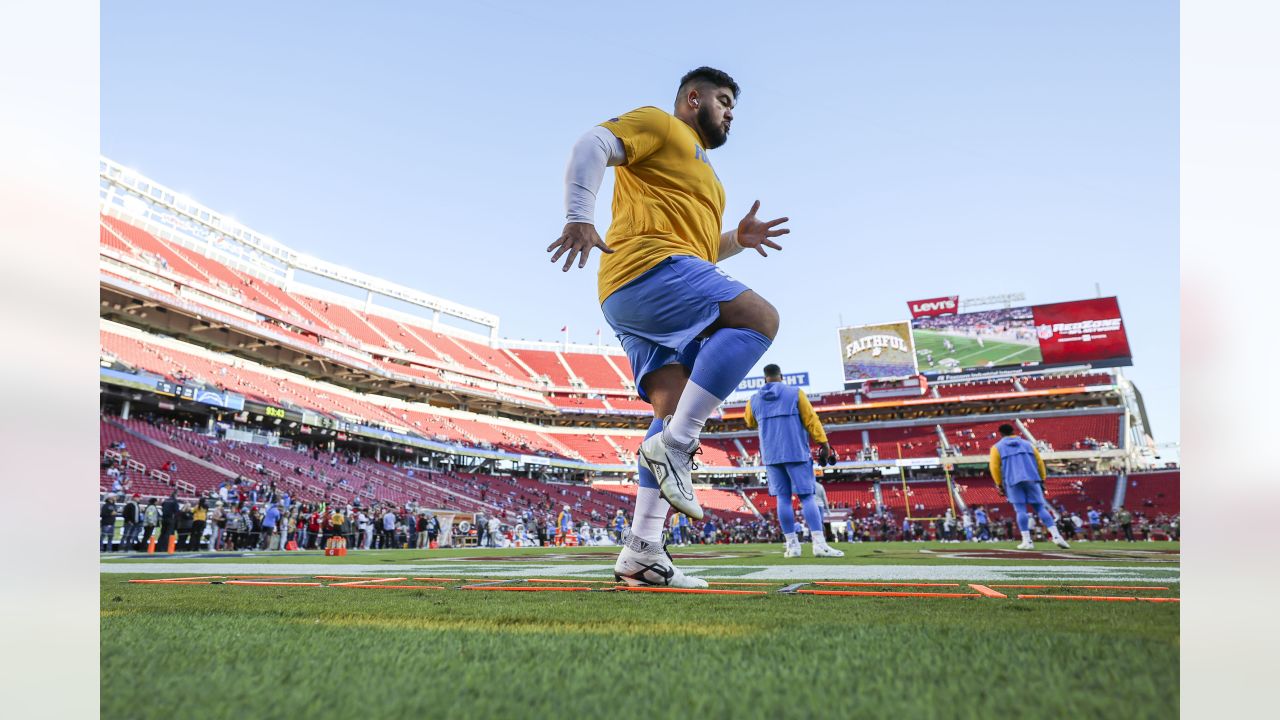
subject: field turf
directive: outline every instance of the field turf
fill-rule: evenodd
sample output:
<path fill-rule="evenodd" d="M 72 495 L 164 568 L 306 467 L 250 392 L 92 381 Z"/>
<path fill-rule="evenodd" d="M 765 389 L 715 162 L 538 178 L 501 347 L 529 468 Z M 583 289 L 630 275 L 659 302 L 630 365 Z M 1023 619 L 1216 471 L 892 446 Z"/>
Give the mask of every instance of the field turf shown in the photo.
<path fill-rule="evenodd" d="M 835 597 L 778 594 L 787 581 L 773 581 L 766 596 L 684 595 L 611 592 L 486 592 L 455 589 L 382 591 L 305 587 L 130 584 L 128 580 L 181 576 L 174 566 L 223 567 L 225 573 L 289 574 L 291 568 L 332 567 L 333 574 L 387 575 L 375 566 L 420 568 L 422 573 L 514 579 L 522 575 L 607 578 L 610 548 L 576 549 L 351 552 L 346 558 L 324 558 L 314 553 L 114 560 L 104 562 L 101 584 L 102 718 L 171 716 L 179 706 L 183 717 L 524 717 L 528 716 L 611 717 L 778 717 L 801 716 L 986 718 L 1010 712 L 1022 717 L 1088 716 L 1167 717 L 1178 714 L 1179 610 L 1177 603 L 1016 600 L 1012 593 L 1105 593 L 1091 590 L 1006 590 L 1010 599 Z M 1100 573 L 1173 576 L 1167 591 L 1126 594 L 1177 596 L 1177 543 L 1085 543 L 1069 553 L 1080 557 L 1014 555 L 995 544 L 840 544 L 850 556 L 829 562 L 808 557 L 783 564 L 778 546 L 689 547 L 681 565 L 726 582 L 782 568 L 820 580 L 843 572 L 1011 573 L 1051 575 L 1077 567 Z M 977 552 L 975 557 L 946 557 L 955 550 Z M 1152 581 L 1105 581 L 1146 586 Z"/>
<path fill-rule="evenodd" d="M 988 340 L 984 340 L 984 346 L 980 346 L 976 340 L 968 336 L 915 329 L 913 333 L 919 368 L 922 372 L 947 371 L 939 362 L 948 358 L 961 362 L 957 369 L 986 366 L 988 362 L 996 366 L 1042 361 L 1039 345 L 1026 345 Z M 943 345 L 943 339 L 950 339 L 954 346 L 954 351 L 948 352 Z M 932 350 L 932 363 L 928 362 L 922 350 Z"/>

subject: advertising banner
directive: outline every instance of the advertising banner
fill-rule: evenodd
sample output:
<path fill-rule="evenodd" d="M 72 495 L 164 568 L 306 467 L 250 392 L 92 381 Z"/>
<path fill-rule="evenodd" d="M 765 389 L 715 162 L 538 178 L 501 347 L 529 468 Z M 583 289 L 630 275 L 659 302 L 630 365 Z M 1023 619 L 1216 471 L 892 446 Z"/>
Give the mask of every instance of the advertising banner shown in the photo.
<path fill-rule="evenodd" d="M 1130 364 L 1130 351 L 1116 298 L 1110 297 L 1043 305 L 1003 308 L 950 315 L 913 318 L 911 325 L 920 371 L 930 376 L 982 369 L 1091 363 L 1111 366 Z"/>
<path fill-rule="evenodd" d="M 1045 364 L 1072 363 L 1117 358 L 1130 358 L 1131 354 L 1123 322 L 1116 297 L 1035 306 L 1032 307 L 1037 337 Z"/>
<path fill-rule="evenodd" d="M 743 379 L 740 383 L 735 392 L 749 392 L 753 393 L 761 388 L 766 384 L 763 376 L 751 376 Z M 806 387 L 810 384 L 808 372 L 801 372 L 797 373 L 784 373 L 782 382 L 787 385 L 802 387 Z"/>
<path fill-rule="evenodd" d="M 922 300 L 908 301 L 908 306 L 913 318 L 936 316 L 957 313 L 959 309 L 959 296 L 945 296 Z"/>

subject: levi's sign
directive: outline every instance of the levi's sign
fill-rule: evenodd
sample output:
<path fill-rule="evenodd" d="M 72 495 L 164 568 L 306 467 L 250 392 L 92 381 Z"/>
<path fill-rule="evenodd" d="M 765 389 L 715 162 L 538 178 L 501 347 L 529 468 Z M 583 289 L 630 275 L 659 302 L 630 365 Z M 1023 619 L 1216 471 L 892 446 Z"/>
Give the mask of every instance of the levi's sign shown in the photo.
<path fill-rule="evenodd" d="M 936 316 L 957 313 L 959 304 L 957 296 L 947 296 L 907 302 L 913 318 Z"/>

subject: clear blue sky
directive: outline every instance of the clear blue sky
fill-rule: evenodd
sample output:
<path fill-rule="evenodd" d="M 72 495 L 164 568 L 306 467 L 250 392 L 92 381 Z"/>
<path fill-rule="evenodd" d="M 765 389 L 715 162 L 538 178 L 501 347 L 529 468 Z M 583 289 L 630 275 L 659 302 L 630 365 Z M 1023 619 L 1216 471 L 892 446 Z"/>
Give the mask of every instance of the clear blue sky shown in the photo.
<path fill-rule="evenodd" d="M 743 253 L 725 267 L 780 308 L 783 326 L 768 359 L 791 371 L 810 370 L 815 392 L 840 387 L 837 324 L 904 319 L 907 300 L 949 294 L 966 297 L 1022 290 L 1033 304 L 1115 293 L 1125 316 L 1136 366 L 1126 371 L 1144 393 L 1157 441 L 1179 440 L 1178 120 L 1178 22 L 1176 2 L 935 2 L 727 3 L 711 6 L 656 2 L 616 7 L 600 3 L 223 2 L 150 3 L 113 0 L 102 5 L 102 153 L 300 250 L 498 314 L 506 337 L 556 340 L 567 323 L 574 341 L 594 342 L 597 327 L 610 336 L 595 300 L 595 267 L 562 275 L 543 253 L 563 225 L 563 174 L 570 146 L 591 125 L 641 105 L 671 108 L 679 76 L 703 63 L 728 71 L 743 87 L 730 141 L 710 156 L 727 190 L 726 229 L 759 197 L 762 217 L 791 216 L 784 251 L 766 259 Z M 609 217 L 610 176 L 596 214 L 602 234 Z"/>

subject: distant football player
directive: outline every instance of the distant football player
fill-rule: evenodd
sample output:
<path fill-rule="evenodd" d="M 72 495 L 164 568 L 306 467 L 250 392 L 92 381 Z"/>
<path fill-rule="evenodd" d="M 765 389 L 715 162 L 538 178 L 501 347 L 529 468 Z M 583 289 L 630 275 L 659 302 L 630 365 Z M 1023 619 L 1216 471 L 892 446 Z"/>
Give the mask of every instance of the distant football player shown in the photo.
<path fill-rule="evenodd" d="M 1043 492 L 1046 469 L 1038 450 L 1028 441 L 1015 435 L 1014 427 L 1007 423 L 999 426 L 998 431 L 1001 437 L 990 451 L 989 467 L 997 488 L 1013 505 L 1023 541 L 1016 547 L 1021 550 L 1034 550 L 1028 510 L 1038 516 L 1056 545 L 1065 549 L 1070 547 L 1057 528 L 1054 517 L 1047 508 Z"/>
<path fill-rule="evenodd" d="M 796 530 L 796 521 L 792 501 L 792 495 L 799 496 L 806 526 L 811 529 L 811 546 L 814 557 L 843 557 L 844 553 L 828 546 L 823 529 L 822 511 L 816 493 L 816 483 L 809 441 L 819 444 L 819 456 L 824 462 L 834 455 L 822 425 L 807 397 L 799 388 L 784 384 L 780 368 L 775 363 L 764 367 L 765 384 L 750 400 L 746 406 L 744 420 L 748 428 L 759 428 L 761 458 L 766 470 L 769 494 L 777 498 L 778 519 L 785 538 L 784 558 L 800 557 L 802 553 Z"/>
<path fill-rule="evenodd" d="M 661 546 L 662 529 L 670 505 L 696 520 L 704 515 L 694 493 L 691 474 L 705 422 L 769 348 L 780 324 L 776 308 L 715 265 L 747 248 L 767 257 L 766 248 L 782 249 L 773 239 L 790 231 L 779 227 L 787 218 L 766 221 L 756 218 L 759 202 L 729 231 L 721 232 L 726 195 L 708 154 L 726 143 L 741 88 L 726 72 L 701 66 L 682 77 L 672 112 L 645 106 L 606 121 L 582 136 L 573 149 L 565 181 L 566 221 L 560 236 L 547 249 L 554 263 L 564 258 L 563 270 L 585 267 L 591 250 L 601 249 L 597 294 L 606 318 L 627 352 L 639 397 L 652 405 L 655 415 L 637 455 L 640 484 L 631 532 L 615 565 L 615 576 L 631 584 L 701 588 L 706 583 L 681 573 Z M 603 242 L 594 225 L 594 206 L 604 172 L 616 166 L 611 225 Z"/>
<path fill-rule="evenodd" d="M 613 524 L 613 539 L 616 544 L 622 544 L 624 534 L 627 528 L 627 520 L 623 510 L 617 509 Z"/>
<path fill-rule="evenodd" d="M 571 510 L 570 506 L 565 504 L 558 516 L 557 521 L 558 534 L 562 543 L 566 540 L 568 536 L 573 530 L 573 521 L 571 515 Z"/>

